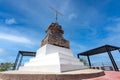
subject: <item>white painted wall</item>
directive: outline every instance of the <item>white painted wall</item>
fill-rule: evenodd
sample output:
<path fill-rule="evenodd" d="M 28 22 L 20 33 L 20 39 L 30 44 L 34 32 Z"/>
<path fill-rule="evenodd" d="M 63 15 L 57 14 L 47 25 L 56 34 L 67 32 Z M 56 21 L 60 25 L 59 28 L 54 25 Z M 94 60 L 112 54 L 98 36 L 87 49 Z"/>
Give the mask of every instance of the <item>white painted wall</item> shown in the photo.
<path fill-rule="evenodd" d="M 46 44 L 46 45 L 37 50 L 37 53 L 35 58 L 31 58 L 29 62 L 25 63 L 25 65 L 24 66 L 19 68 L 19 70 L 31 71 L 35 71 L 50 72 L 60 72 L 58 73 L 65 71 L 80 69 L 87 68 L 82 64 L 84 63 L 79 62 L 79 60 L 73 56 L 73 54 L 71 50 L 69 49 L 56 46 L 50 44 Z"/>

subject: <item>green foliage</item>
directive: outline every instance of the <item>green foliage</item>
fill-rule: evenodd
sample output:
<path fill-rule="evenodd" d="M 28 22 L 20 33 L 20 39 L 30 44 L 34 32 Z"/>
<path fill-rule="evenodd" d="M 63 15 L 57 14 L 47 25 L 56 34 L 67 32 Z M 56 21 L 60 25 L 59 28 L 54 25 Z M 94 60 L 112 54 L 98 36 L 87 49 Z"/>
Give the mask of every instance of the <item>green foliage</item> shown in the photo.
<path fill-rule="evenodd" d="M 4 62 L 6 63 L 0 63 L 0 71 L 4 71 L 11 70 L 14 64 L 9 62 Z"/>
<path fill-rule="evenodd" d="M 84 65 L 87 65 L 87 61 L 84 59 L 80 58 L 80 61 L 84 63 Z"/>

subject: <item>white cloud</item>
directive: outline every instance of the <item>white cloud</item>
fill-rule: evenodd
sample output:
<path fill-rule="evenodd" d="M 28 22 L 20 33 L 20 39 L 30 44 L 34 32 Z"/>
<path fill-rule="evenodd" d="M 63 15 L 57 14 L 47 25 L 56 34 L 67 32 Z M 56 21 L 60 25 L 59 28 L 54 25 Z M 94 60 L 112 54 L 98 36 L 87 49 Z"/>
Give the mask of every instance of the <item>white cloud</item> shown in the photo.
<path fill-rule="evenodd" d="M 120 21 L 120 17 L 113 17 L 111 18 L 111 17 L 107 19 L 109 20 L 119 22 Z"/>
<path fill-rule="evenodd" d="M 80 52 L 83 52 L 87 50 L 88 48 L 85 46 L 80 44 L 73 41 L 71 41 L 70 44 L 70 46 L 72 50 L 73 51 L 75 56 Z"/>
<path fill-rule="evenodd" d="M 5 52 L 1 47 L 0 49 L 0 54 L 6 53 Z"/>
<path fill-rule="evenodd" d="M 0 48 L 0 62 L 6 62 L 6 60 L 9 60 L 9 62 L 13 62 L 15 59 L 16 56 L 11 56 L 9 55 L 10 53 L 6 50 L 2 48 Z M 8 61 L 7 62 L 8 62 Z"/>
<path fill-rule="evenodd" d="M 120 18 L 115 18 L 114 21 L 120 21 Z"/>
<path fill-rule="evenodd" d="M 71 13 L 68 17 L 69 20 L 71 20 L 78 17 L 77 16 L 75 13 Z"/>
<path fill-rule="evenodd" d="M 61 4 L 60 9 L 61 13 L 65 14 L 66 10 L 69 8 L 70 0 L 61 0 Z"/>
<path fill-rule="evenodd" d="M 106 30 L 109 31 L 108 36 L 100 41 L 103 43 L 116 45 L 120 45 L 120 18 L 114 18 L 116 19 L 112 19 L 112 21 L 115 21 L 113 25 L 109 26 L 106 27 Z"/>
<path fill-rule="evenodd" d="M 115 32 L 120 32 L 120 21 L 118 22 L 114 25 L 112 26 L 108 26 L 106 29 L 106 30 L 111 31 L 117 33 Z"/>
<path fill-rule="evenodd" d="M 8 34 L 4 33 L 0 33 L 0 39 L 3 39 L 8 40 L 14 42 L 26 44 L 33 44 L 33 42 L 29 39 L 25 37 L 16 35 Z"/>
<path fill-rule="evenodd" d="M 101 40 L 102 43 L 106 44 L 119 45 L 120 45 L 120 36 L 119 38 L 120 34 L 113 34 L 115 35 L 111 35 Z"/>
<path fill-rule="evenodd" d="M 10 24 L 8 25 L 15 24 L 16 24 L 16 22 L 15 18 L 9 18 L 11 19 L 7 19 L 5 20 L 5 24 Z"/>
<path fill-rule="evenodd" d="M 8 52 L 6 51 L 3 48 L 0 48 L 0 56 L 1 58 L 0 58 L 0 61 L 2 61 L 2 59 L 4 55 L 8 54 Z M 2 56 L 2 57 L 1 56 Z"/>

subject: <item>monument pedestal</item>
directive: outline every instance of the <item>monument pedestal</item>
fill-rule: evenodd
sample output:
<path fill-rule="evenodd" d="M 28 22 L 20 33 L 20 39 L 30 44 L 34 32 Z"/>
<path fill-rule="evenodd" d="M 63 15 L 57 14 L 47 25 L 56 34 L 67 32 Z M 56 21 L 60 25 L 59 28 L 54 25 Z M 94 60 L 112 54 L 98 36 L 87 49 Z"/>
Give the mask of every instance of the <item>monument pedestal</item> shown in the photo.
<path fill-rule="evenodd" d="M 60 73 L 49 73 L 47 72 L 43 73 L 45 72 L 33 71 L 12 71 L 0 72 L 0 80 L 79 80 L 98 77 L 105 75 L 104 71 L 100 70 L 90 69 L 85 69 L 83 70 L 79 70 L 66 72 Z"/>
<path fill-rule="evenodd" d="M 25 64 L 25 65 L 20 67 L 19 70 L 22 71 L 33 71 L 48 72 L 52 72 L 59 73 L 67 71 L 76 70 L 84 69 L 87 68 L 83 63 L 78 60 L 80 59 L 75 58 L 73 55 L 72 51 L 70 49 L 57 46 L 49 44 L 47 44 L 45 45 L 39 49 L 38 48 L 37 53 L 35 57 L 30 59 L 30 61 L 26 63 Z"/>

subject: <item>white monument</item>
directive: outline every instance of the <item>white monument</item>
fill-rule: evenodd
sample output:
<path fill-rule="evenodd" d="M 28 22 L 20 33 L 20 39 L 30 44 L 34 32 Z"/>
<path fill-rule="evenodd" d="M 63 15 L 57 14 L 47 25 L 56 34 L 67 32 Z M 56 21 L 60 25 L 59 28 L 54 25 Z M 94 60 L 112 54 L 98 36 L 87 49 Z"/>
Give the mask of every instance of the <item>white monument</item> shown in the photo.
<path fill-rule="evenodd" d="M 47 35 L 42 41 L 41 43 L 41 47 L 38 49 L 35 57 L 30 59 L 31 60 L 23 65 L 25 66 L 22 66 L 18 69 L 21 71 L 32 71 L 49 72 L 54 72 L 59 73 L 67 71 L 76 70 L 87 68 L 88 67 L 85 67 L 83 63 L 79 61 L 80 60 L 74 57 L 72 52 L 69 46 L 69 41 L 65 40 L 63 37 L 64 31 L 63 31 L 61 26 L 56 22 L 50 25 L 46 31 Z"/>

